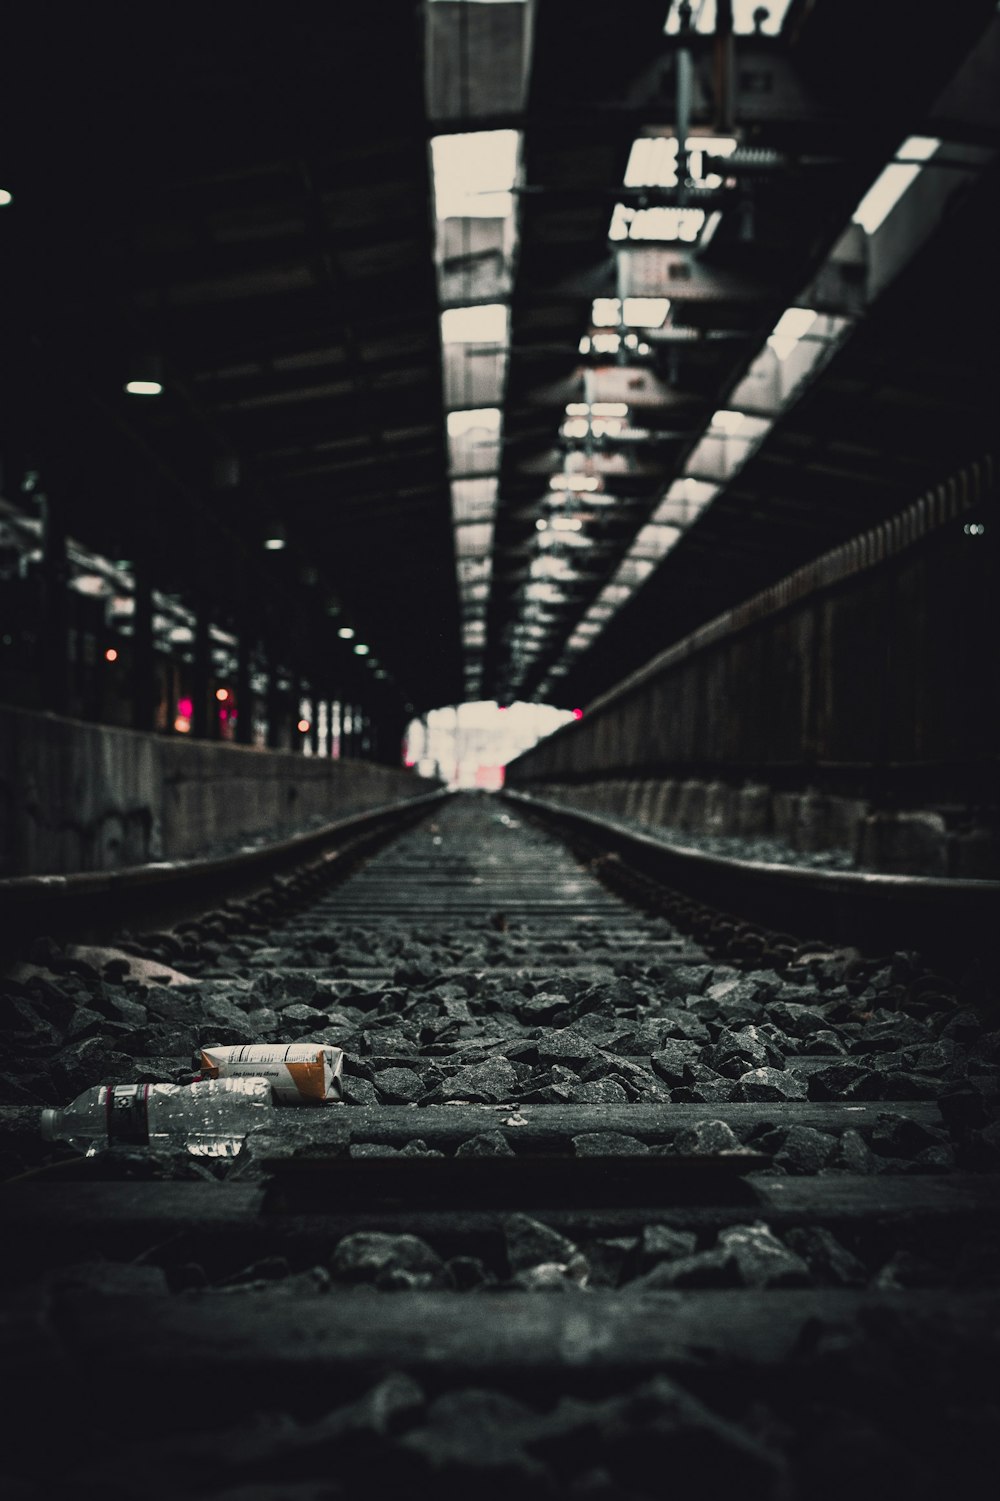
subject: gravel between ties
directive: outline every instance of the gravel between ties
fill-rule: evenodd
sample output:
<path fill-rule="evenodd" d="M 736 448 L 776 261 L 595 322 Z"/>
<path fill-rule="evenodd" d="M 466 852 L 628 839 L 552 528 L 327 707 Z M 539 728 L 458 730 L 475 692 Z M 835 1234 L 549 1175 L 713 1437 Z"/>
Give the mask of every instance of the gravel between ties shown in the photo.
<path fill-rule="evenodd" d="M 411 832 L 311 908 L 271 928 L 263 910 L 221 911 L 186 929 L 119 940 L 120 955 L 99 964 L 44 943 L 0 987 L 7 1059 L 0 1077 L 0 1160 L 8 1178 L 65 1154 L 40 1146 L 25 1125 L 40 1105 L 65 1103 L 93 1083 L 172 1079 L 199 1043 L 318 1040 L 345 1048 L 344 1104 L 330 1108 L 347 1122 L 356 1107 L 411 1107 L 413 1135 L 401 1145 L 352 1140 L 350 1156 L 495 1158 L 518 1153 L 518 1107 L 718 1105 L 718 1115 L 654 1143 L 617 1128 L 574 1133 L 561 1146 L 576 1157 L 762 1150 L 772 1158 L 767 1177 L 926 1176 L 1000 1168 L 1000 1047 L 982 977 L 942 978 L 910 952 L 874 959 L 818 948 L 781 972 L 720 964 L 661 920 L 644 918 L 605 892 L 544 836 L 479 799 L 467 799 Z M 788 1288 L 894 1289 L 995 1285 L 988 1245 L 917 1247 L 810 1226 L 774 1229 L 760 1218 L 699 1231 L 652 1223 L 629 1236 L 568 1236 L 535 1211 L 502 1215 L 502 1236 L 491 1254 L 434 1243 L 434 1237 L 359 1229 L 338 1239 L 321 1265 L 273 1257 L 214 1274 L 195 1263 L 142 1268 L 148 1283 L 172 1298 L 397 1294 L 441 1291 L 480 1296 L 516 1291 L 573 1298 L 616 1288 L 640 1295 L 696 1289 L 748 1289 L 771 1297 Z M 472 1483 L 546 1495 L 557 1482 L 575 1495 L 647 1495 L 630 1456 L 653 1443 L 706 1449 L 747 1494 L 778 1495 L 810 1473 L 779 1409 L 748 1401 L 736 1412 L 710 1408 L 666 1381 L 599 1398 L 545 1404 L 480 1387 L 429 1394 L 401 1373 L 321 1421 L 346 1440 L 346 1476 L 377 1462 L 447 1496 Z M 420 1135 L 424 1107 L 495 1106 L 496 1125 L 439 1148 Z M 107 1174 L 252 1179 L 259 1169 L 250 1155 L 227 1168 L 164 1157 L 151 1167 L 120 1153 Z M 781 1119 L 785 1103 L 853 1100 L 878 1106 L 859 1128 L 819 1129 Z M 797 1431 L 849 1432 L 878 1447 L 849 1401 L 828 1419 L 800 1411 Z M 317 1431 L 291 1418 L 283 1436 L 256 1437 L 270 1454 L 317 1452 Z M 137 974 L 136 958 L 180 970 L 192 983 L 155 984 Z M 389 894 L 404 867 L 423 889 L 405 912 Z M 579 1427 L 603 1436 L 587 1462 L 568 1459 Z M 727 1122 L 727 1105 L 770 1106 L 748 1124 Z M 938 1106 L 933 1122 L 914 1103 Z"/>

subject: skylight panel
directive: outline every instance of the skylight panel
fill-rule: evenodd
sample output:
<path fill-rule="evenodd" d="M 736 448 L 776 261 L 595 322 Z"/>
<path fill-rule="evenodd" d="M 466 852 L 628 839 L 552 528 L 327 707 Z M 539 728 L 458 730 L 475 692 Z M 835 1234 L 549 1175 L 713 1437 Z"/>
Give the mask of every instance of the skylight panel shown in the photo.
<path fill-rule="evenodd" d="M 470 478 L 452 481 L 451 488 L 452 514 L 455 522 L 492 521 L 496 509 L 497 493 L 497 478 L 492 477 Z"/>
<path fill-rule="evenodd" d="M 686 526 L 693 522 L 719 491 L 719 485 L 685 476 L 671 484 L 652 517 L 652 522 L 659 525 Z"/>
<path fill-rule="evenodd" d="M 593 300 L 591 318 L 592 327 L 617 327 L 621 318 L 621 303 L 618 297 L 600 297 Z"/>
<path fill-rule="evenodd" d="M 641 528 L 630 550 L 636 557 L 659 560 L 679 541 L 682 534 L 676 526 L 660 524 L 654 521 Z"/>
<path fill-rule="evenodd" d="M 626 554 L 615 575 L 615 583 L 626 586 L 626 598 L 630 595 L 638 585 L 645 581 L 655 569 L 656 564 L 652 561 L 645 558 Z"/>
<path fill-rule="evenodd" d="M 677 185 L 678 138 L 673 136 L 638 137 L 633 143 L 624 178 L 624 185 L 628 187 L 672 187 Z M 710 136 L 687 136 L 686 141 L 689 177 L 704 187 L 719 187 L 722 180 L 715 174 L 705 174 L 705 157 L 722 157 L 732 155 L 739 145 L 735 137 Z"/>
<path fill-rule="evenodd" d="M 598 476 L 579 474 L 570 474 L 562 473 L 551 476 L 549 483 L 551 489 L 559 491 L 593 492 L 598 490 L 601 482 Z"/>
<path fill-rule="evenodd" d="M 676 137 L 640 137 L 633 142 L 624 177 L 624 185 L 630 187 L 655 186 L 675 186 L 677 181 L 677 158 L 678 142 Z"/>
<path fill-rule="evenodd" d="M 468 524 L 455 527 L 455 540 L 456 554 L 460 557 L 474 557 L 487 554 L 492 546 L 493 524 L 481 523 Z"/>
<path fill-rule="evenodd" d="M 556 584 L 546 580 L 538 580 L 534 579 L 525 586 L 524 594 L 526 599 L 542 603 L 560 604 L 564 602 L 565 596 L 561 588 Z"/>
<path fill-rule="evenodd" d="M 764 12 L 759 29 L 761 35 L 775 36 L 779 34 L 792 0 L 768 0 L 767 5 L 760 5 L 759 0 L 732 0 L 733 30 L 736 35 L 751 35 L 758 29 L 754 18 L 759 12 Z M 717 22 L 717 9 L 716 0 L 692 0 L 692 27 L 696 32 L 705 35 L 714 33 Z M 680 29 L 679 0 L 671 0 L 670 8 L 664 27 L 664 32 L 669 35 L 677 35 Z"/>
<path fill-rule="evenodd" d="M 623 321 L 627 326 L 656 328 L 663 324 L 670 306 L 669 298 L 661 297 L 625 297 L 623 305 Z"/>
<path fill-rule="evenodd" d="M 695 243 L 706 221 L 705 211 L 698 208 L 681 208 L 668 206 L 634 209 L 619 203 L 613 212 L 609 235 L 612 240 L 657 241 Z"/>
<path fill-rule="evenodd" d="M 724 409 L 719 409 L 713 415 L 710 425 L 711 429 L 730 436 L 739 435 L 745 435 L 744 431 L 749 420 L 746 414 L 739 411 Z"/>
<path fill-rule="evenodd" d="M 506 304 L 497 303 L 447 309 L 441 313 L 441 330 L 443 343 L 477 343 L 505 345 L 508 341 L 509 310 Z"/>
<path fill-rule="evenodd" d="M 453 217 L 481 217 L 504 218 L 513 212 L 513 196 L 510 191 L 517 177 L 520 133 L 515 130 L 505 129 L 436 136 L 431 141 L 436 215 L 438 219 Z"/>
<path fill-rule="evenodd" d="M 460 558 L 457 563 L 457 574 L 460 587 L 484 581 L 488 581 L 492 572 L 492 564 L 489 556 L 471 558 Z"/>
<path fill-rule="evenodd" d="M 673 482 L 667 492 L 666 498 L 670 500 L 682 500 L 691 504 L 702 505 L 708 504 L 717 495 L 720 486 L 690 477 L 684 477 Z"/>
<path fill-rule="evenodd" d="M 447 430 L 450 437 L 462 436 L 471 430 L 483 430 L 494 435 L 499 432 L 501 412 L 499 408 L 479 408 L 454 411 L 447 413 Z"/>
<path fill-rule="evenodd" d="M 530 565 L 530 574 L 533 579 L 551 579 L 567 581 L 575 577 L 574 570 L 566 559 L 559 556 L 542 555 L 533 559 Z"/>
<path fill-rule="evenodd" d="M 588 548 L 594 545 L 592 538 L 572 532 L 556 533 L 552 531 L 546 531 L 536 539 L 539 548 L 568 548 L 575 549 Z"/>
<path fill-rule="evenodd" d="M 599 602 L 615 607 L 621 605 L 631 594 L 630 588 L 624 584 L 614 582 L 608 584 L 603 588 L 599 597 Z M 594 614 L 592 609 L 589 613 Z"/>
<path fill-rule="evenodd" d="M 857 223 L 870 235 L 875 233 L 921 172 L 923 165 L 935 154 L 942 142 L 936 138 L 915 136 L 907 138 L 896 154 L 895 159 L 886 166 L 859 203 L 852 217 L 852 222 Z"/>
<path fill-rule="evenodd" d="M 803 338 L 816 322 L 817 314 L 811 309 L 791 307 L 781 316 L 767 342 L 779 359 L 784 360 L 794 349 L 799 340 Z"/>

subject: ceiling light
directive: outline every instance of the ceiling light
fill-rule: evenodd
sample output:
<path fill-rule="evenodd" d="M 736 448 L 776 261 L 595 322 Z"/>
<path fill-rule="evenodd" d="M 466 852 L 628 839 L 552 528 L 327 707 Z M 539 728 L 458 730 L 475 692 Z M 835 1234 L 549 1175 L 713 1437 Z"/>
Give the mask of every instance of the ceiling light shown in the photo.
<path fill-rule="evenodd" d="M 269 527 L 263 542 L 264 549 L 271 551 L 283 550 L 286 545 L 286 536 L 284 528 L 280 523 L 275 523 Z"/>
<path fill-rule="evenodd" d="M 369 654 L 370 649 L 365 643 L 357 642 L 353 648 L 354 654 L 363 657 Z"/>
<path fill-rule="evenodd" d="M 536 520 L 535 525 L 536 529 L 541 532 L 547 530 L 549 523 L 544 518 Z"/>
<path fill-rule="evenodd" d="M 338 630 L 337 634 L 340 639 L 347 640 L 351 640 L 354 638 L 355 632 L 351 627 L 343 627 Z"/>
<path fill-rule="evenodd" d="M 129 394 L 138 395 L 153 396 L 161 394 L 163 389 L 163 362 L 159 355 L 145 352 L 130 358 L 131 371 L 130 377 L 125 383 L 125 389 Z"/>
<path fill-rule="evenodd" d="M 13 201 L 13 197 L 9 190 L 4 189 L 0 189 L 0 206 L 9 206 Z"/>
<path fill-rule="evenodd" d="M 626 417 L 628 410 L 627 404 L 622 402 L 598 402 L 593 403 L 589 409 L 594 417 Z"/>

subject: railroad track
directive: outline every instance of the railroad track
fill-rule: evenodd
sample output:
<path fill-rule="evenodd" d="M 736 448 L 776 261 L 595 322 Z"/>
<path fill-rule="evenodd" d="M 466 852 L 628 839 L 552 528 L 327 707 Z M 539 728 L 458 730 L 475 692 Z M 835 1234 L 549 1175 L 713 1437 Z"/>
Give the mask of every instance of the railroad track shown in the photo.
<path fill-rule="evenodd" d="M 127 935 L 113 952 L 40 942 L 0 987 L 9 1058 L 0 1087 L 6 1278 L 0 1354 L 15 1432 L 58 1432 L 79 1495 L 315 1498 L 364 1494 L 658 1497 L 674 1488 L 775 1498 L 937 1493 L 945 1479 L 960 1494 L 990 1477 L 998 1409 L 1000 1138 L 995 1116 L 1000 1048 L 981 973 L 935 974 L 915 952 L 870 956 L 712 919 L 698 902 L 682 907 L 688 933 L 669 922 L 649 876 L 590 846 L 584 864 L 508 802 L 464 796 L 436 805 L 395 843 L 357 848 L 349 880 L 346 855 L 163 932 Z M 38 1141 L 38 1111 L 98 1082 L 171 1079 L 197 1044 L 306 1038 L 344 1047 L 343 1104 L 278 1111 L 231 1164 L 119 1148 L 88 1159 Z M 4 1455 L 11 1495 L 49 1496 L 58 1461 L 40 1444 Z"/>

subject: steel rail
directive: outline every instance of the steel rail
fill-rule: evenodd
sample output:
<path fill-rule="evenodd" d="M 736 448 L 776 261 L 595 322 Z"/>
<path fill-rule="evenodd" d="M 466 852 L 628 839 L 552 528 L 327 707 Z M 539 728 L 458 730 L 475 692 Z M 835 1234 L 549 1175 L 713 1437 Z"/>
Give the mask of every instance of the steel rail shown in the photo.
<path fill-rule="evenodd" d="M 95 937 L 111 934 L 135 922 L 168 924 L 260 890 L 276 876 L 291 877 L 314 868 L 320 874 L 350 851 L 394 829 L 401 829 L 452 796 L 445 788 L 400 802 L 382 805 L 264 845 L 220 855 L 183 860 L 152 862 L 102 871 L 13 877 L 0 879 L 0 947 L 23 946 L 26 939 L 41 932 L 51 936 Z"/>
<path fill-rule="evenodd" d="M 1000 911 L 1000 881 L 900 875 L 860 871 L 834 871 L 746 860 L 712 854 L 627 827 L 617 821 L 507 788 L 502 796 L 564 836 L 583 835 L 622 859 L 635 872 L 733 917 L 806 940 L 820 939 L 874 952 L 912 946 L 934 960 L 984 951 Z"/>

